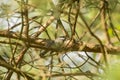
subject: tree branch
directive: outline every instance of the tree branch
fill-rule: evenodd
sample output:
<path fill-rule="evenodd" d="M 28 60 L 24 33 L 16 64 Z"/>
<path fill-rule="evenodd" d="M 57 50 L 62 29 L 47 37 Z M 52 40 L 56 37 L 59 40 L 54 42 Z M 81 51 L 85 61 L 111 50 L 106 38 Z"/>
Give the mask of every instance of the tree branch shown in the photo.
<path fill-rule="evenodd" d="M 60 49 L 60 46 L 59 48 L 55 47 L 51 47 L 55 45 L 56 44 L 53 44 L 48 47 L 46 45 L 50 44 L 48 43 L 50 42 L 54 42 L 54 40 L 47 39 L 37 38 L 29 38 L 29 43 L 30 41 L 29 46 L 29 47 L 38 48 L 47 50 L 56 52 L 69 51 L 79 51 L 94 52 L 101 53 L 101 48 L 100 44 L 82 42 L 78 42 L 76 41 L 72 43 L 72 46 L 68 46 L 67 47 L 65 46 L 61 46 L 65 48 Z M 9 31 L 11 32 L 5 31 L 0 31 L 0 36 L 3 37 L 7 38 L 12 37 L 10 38 L 15 39 L 19 40 L 17 39 L 22 40 L 20 41 L 26 41 L 27 42 L 28 41 L 26 37 L 22 36 L 21 39 L 20 39 L 19 38 L 19 34 L 18 36 L 17 33 L 13 32 Z M 120 47 L 119 46 L 117 47 L 115 46 L 103 45 L 110 54 L 117 54 L 115 55 L 119 54 L 120 50 Z M 9 44 L 11 43 L 7 42 L 6 45 L 8 43 Z M 64 41 L 66 42 L 68 41 Z M 20 44 L 19 42 L 18 44 Z M 67 43 L 63 43 L 65 44 Z M 14 45 L 13 43 L 12 45 Z"/>

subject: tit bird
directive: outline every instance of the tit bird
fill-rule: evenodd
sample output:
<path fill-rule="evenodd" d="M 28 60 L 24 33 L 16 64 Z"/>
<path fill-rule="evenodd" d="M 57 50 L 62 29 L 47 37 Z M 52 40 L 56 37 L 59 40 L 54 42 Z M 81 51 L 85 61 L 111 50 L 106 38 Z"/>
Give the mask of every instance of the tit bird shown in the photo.
<path fill-rule="evenodd" d="M 55 39 L 55 45 L 57 46 L 54 46 L 58 49 L 66 48 L 67 47 L 71 47 L 75 41 L 74 39 L 71 39 L 66 36 L 61 36 Z"/>
<path fill-rule="evenodd" d="M 58 49 L 62 48 L 63 45 L 65 40 L 66 40 L 66 37 L 65 36 L 61 36 L 55 39 L 55 43 L 54 48 L 58 48 L 56 49 L 60 48 Z"/>
<path fill-rule="evenodd" d="M 62 49 L 62 47 L 64 43 L 64 42 L 66 39 L 66 37 L 65 36 L 61 36 L 57 38 L 53 41 L 48 41 L 46 47 L 50 47 L 54 49 Z M 40 57 L 44 57 L 46 53 L 50 52 L 48 51 L 50 50 L 42 50 L 40 53 Z"/>

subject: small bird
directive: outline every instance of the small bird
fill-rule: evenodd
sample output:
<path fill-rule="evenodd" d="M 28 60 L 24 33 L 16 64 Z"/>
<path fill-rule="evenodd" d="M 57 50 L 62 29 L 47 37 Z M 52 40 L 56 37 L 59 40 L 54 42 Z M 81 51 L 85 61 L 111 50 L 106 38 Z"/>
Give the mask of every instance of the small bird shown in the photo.
<path fill-rule="evenodd" d="M 48 41 L 47 45 L 46 46 L 46 47 L 50 47 L 54 49 L 60 49 L 58 50 L 62 49 L 64 42 L 66 39 L 66 37 L 65 36 L 61 36 L 57 38 L 53 41 Z M 40 57 L 44 57 L 45 55 L 46 54 L 50 51 L 48 50 L 42 50 L 40 53 Z"/>
<path fill-rule="evenodd" d="M 64 36 L 59 36 L 59 37 L 55 39 L 55 46 L 54 47 L 58 49 L 59 47 L 59 49 L 63 47 L 64 42 L 66 39 L 66 37 Z"/>

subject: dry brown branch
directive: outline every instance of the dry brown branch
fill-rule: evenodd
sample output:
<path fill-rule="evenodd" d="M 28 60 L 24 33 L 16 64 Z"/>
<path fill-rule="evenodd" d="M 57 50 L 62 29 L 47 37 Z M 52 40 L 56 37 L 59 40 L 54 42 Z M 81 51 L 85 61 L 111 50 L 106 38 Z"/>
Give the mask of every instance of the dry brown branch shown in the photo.
<path fill-rule="evenodd" d="M 20 71 L 19 69 L 12 66 L 0 59 L 0 66 L 4 67 L 13 71 L 23 76 L 24 77 L 25 77 L 29 80 L 35 80 L 33 78 L 28 75 L 24 72 Z"/>
<path fill-rule="evenodd" d="M 65 51 L 80 51 L 93 52 L 97 52 L 101 53 L 101 49 L 100 44 L 90 43 L 80 42 L 82 41 L 78 42 L 74 42 L 72 45 L 72 47 L 69 46 L 65 49 L 59 50 L 58 48 L 54 48 L 52 47 L 54 44 L 48 47 L 45 46 L 50 43 L 47 41 L 54 42 L 54 40 L 44 39 L 39 38 L 33 39 L 34 38 L 29 38 L 30 44 L 29 46 L 34 48 L 38 48 L 52 51 L 57 52 L 62 51 L 60 52 Z M 19 40 L 19 36 L 16 34 L 18 33 L 5 31 L 0 31 L 0 36 L 2 37 L 6 37 L 7 39 L 9 35 L 11 38 Z M 117 47 L 115 46 L 103 45 L 110 54 L 112 54 L 116 53 L 116 54 L 120 52 L 120 47 L 119 46 Z M 22 36 L 20 40 L 26 42 L 28 41 L 26 37 Z M 7 41 L 6 44 L 11 44 L 8 42 Z M 5 43 L 5 42 L 1 42 L 1 43 Z M 64 44 L 66 44 L 65 42 Z M 65 47 L 64 45 L 63 47 Z M 19 45 L 19 42 L 18 43 Z"/>

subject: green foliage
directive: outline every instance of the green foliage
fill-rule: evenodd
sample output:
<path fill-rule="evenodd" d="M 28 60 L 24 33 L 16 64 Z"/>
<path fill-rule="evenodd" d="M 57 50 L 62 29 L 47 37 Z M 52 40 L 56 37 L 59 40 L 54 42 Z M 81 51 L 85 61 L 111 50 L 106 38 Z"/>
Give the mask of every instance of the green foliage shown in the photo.
<path fill-rule="evenodd" d="M 10 5 L 2 3 L 0 6 L 0 17 L 4 17 L 9 15 L 8 14 L 12 11 L 10 11 Z"/>
<path fill-rule="evenodd" d="M 48 11 L 50 8 L 51 10 L 51 3 L 50 5 L 51 1 L 52 0 L 30 0 L 32 5 L 39 11 L 43 13 L 41 14 L 45 14 L 47 10 Z"/>
<path fill-rule="evenodd" d="M 106 76 L 108 80 L 120 80 L 120 63 L 114 63 L 116 64 L 111 64 L 110 68 L 107 69 L 107 75 Z"/>

